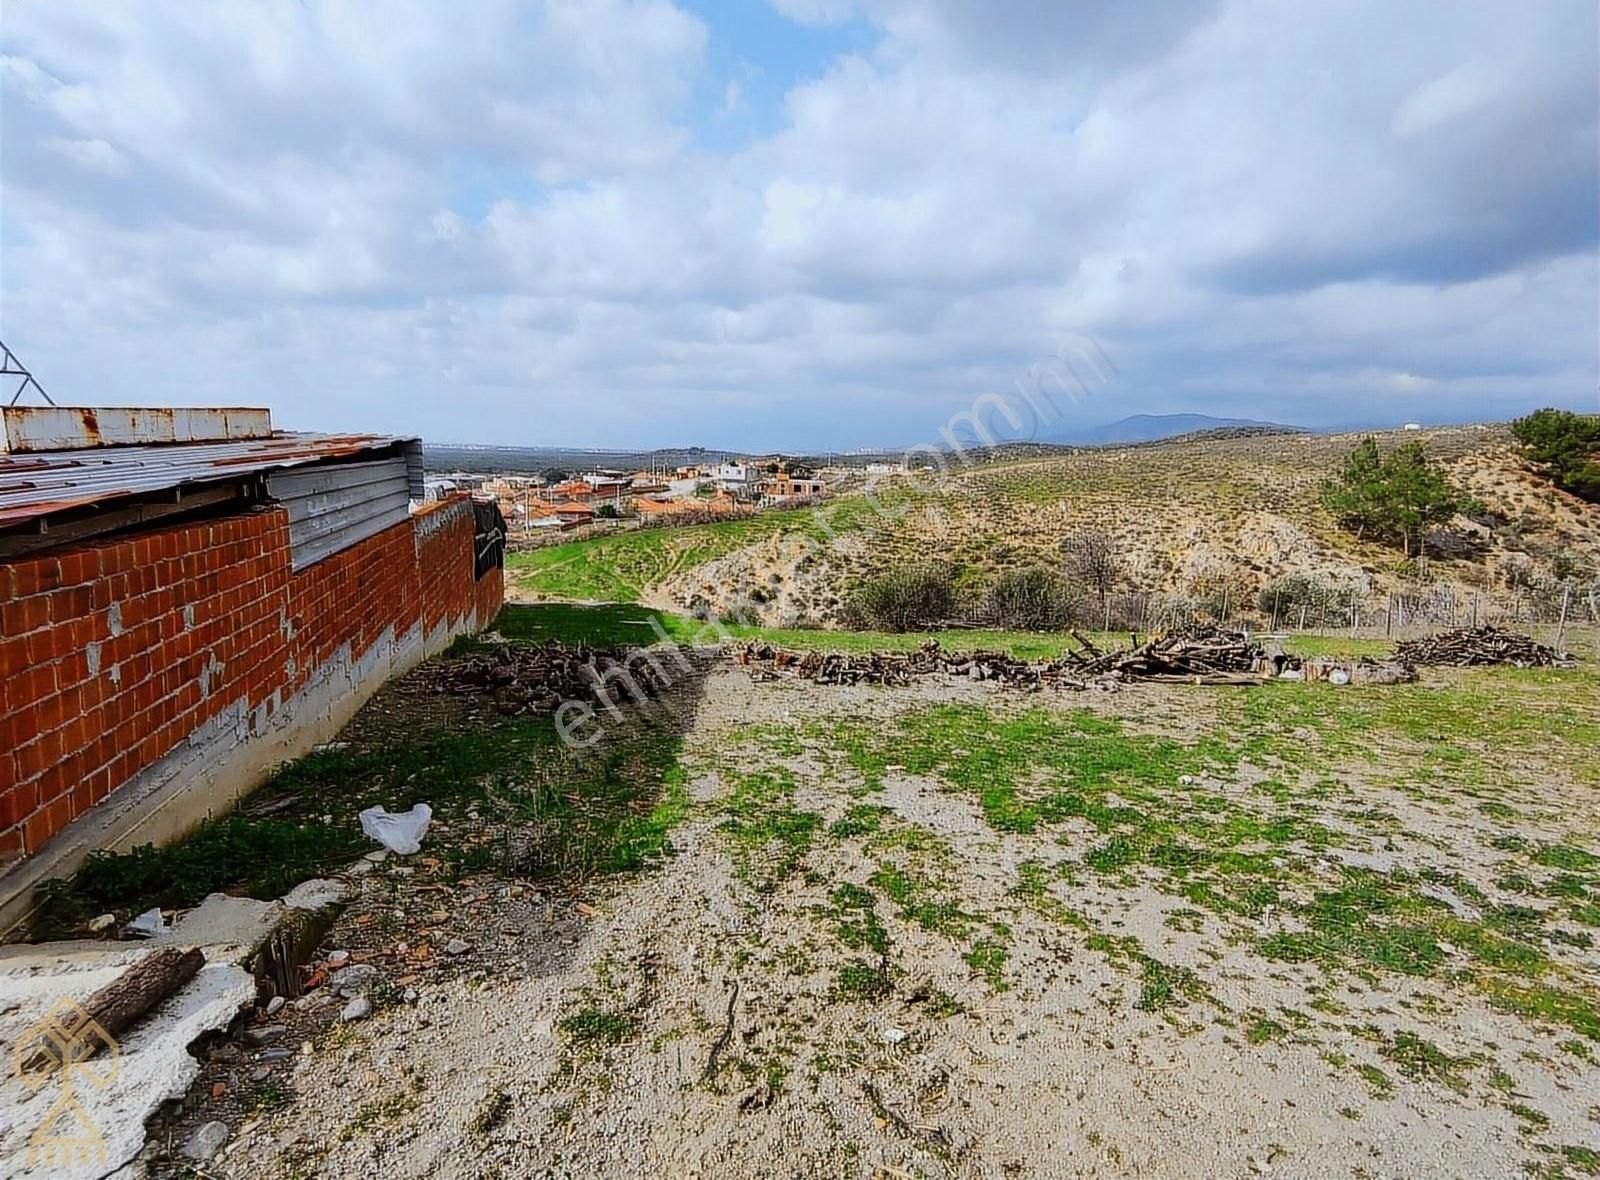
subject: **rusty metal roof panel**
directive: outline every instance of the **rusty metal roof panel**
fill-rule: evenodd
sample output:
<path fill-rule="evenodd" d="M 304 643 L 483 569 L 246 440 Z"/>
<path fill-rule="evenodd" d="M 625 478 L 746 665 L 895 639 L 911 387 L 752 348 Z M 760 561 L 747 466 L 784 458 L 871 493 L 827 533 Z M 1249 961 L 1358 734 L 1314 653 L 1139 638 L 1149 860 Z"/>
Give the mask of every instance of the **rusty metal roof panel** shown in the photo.
<path fill-rule="evenodd" d="M 264 408 L 126 407 L 22 406 L 0 406 L 0 453 L 43 453 L 85 449 L 90 447 L 236 441 L 273 438 L 270 411 Z"/>
<path fill-rule="evenodd" d="M 269 438 L 156 445 L 126 445 L 44 453 L 0 454 L 0 529 L 73 509 L 113 504 L 117 501 L 313 463 L 346 458 L 401 446 L 416 456 L 420 484 L 419 440 L 414 437 L 361 434 L 320 434 L 276 432 Z"/>

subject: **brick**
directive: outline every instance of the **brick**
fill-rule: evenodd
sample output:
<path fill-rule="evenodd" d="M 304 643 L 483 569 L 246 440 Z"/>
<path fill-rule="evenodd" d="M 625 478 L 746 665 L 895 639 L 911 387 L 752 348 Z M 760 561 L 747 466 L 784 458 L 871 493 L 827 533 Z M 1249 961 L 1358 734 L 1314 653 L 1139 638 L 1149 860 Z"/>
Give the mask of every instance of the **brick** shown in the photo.
<path fill-rule="evenodd" d="M 61 584 L 67 586 L 78 586 L 85 585 L 97 579 L 100 573 L 98 553 L 92 550 L 81 550 L 62 556 L 60 560 L 60 574 Z"/>
<path fill-rule="evenodd" d="M 24 635 L 46 626 L 50 622 L 51 606 L 49 595 L 37 594 L 26 597 L 19 597 L 0 605 L 0 636 L 10 637 Z"/>
<path fill-rule="evenodd" d="M 61 562 L 54 558 L 36 558 L 17 562 L 12 566 L 14 593 L 19 598 L 52 592 L 62 585 Z"/>

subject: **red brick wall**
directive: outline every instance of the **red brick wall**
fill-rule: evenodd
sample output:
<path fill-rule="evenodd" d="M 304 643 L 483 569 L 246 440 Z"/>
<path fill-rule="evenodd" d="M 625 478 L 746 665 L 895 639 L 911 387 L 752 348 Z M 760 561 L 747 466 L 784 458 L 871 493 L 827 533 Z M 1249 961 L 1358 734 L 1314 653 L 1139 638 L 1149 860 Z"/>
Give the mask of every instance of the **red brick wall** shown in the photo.
<path fill-rule="evenodd" d="M 287 513 L 267 508 L 209 522 L 157 530 L 0 566 L 0 858 L 33 853 L 71 821 L 174 749 L 201 725 L 242 701 L 269 715 L 345 646 L 358 658 L 388 630 L 401 635 L 422 622 L 429 632 L 474 613 L 485 627 L 499 609 L 504 583 L 499 569 L 473 581 L 474 515 L 449 501 L 296 573 L 291 571 Z"/>

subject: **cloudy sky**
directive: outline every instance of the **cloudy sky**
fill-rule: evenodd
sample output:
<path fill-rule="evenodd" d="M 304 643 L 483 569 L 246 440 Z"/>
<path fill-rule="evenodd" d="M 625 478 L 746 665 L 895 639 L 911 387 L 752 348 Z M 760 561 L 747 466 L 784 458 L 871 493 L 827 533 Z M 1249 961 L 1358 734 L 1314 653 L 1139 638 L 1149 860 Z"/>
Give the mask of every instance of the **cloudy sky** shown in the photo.
<path fill-rule="evenodd" d="M 1002 393 L 1087 341 L 1110 362 L 1055 429 L 1147 412 L 1198 412 L 1317 425 L 1504 417 L 1545 403 L 1597 408 L 1597 27 L 1593 0 L 1422 3 L 1243 0 L 1127 5 L 1105 0 L 422 0 L 196 3 L 8 0 L 0 11 L 0 334 L 62 403 L 268 404 L 286 427 L 414 430 L 438 441 L 806 448 L 918 443 L 984 392 Z"/>

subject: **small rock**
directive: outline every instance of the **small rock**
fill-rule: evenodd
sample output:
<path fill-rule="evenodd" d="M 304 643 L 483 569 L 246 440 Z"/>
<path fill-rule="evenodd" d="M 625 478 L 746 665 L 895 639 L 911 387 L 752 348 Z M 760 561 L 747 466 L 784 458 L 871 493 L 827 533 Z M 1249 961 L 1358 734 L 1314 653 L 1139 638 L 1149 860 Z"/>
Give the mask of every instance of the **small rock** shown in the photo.
<path fill-rule="evenodd" d="M 349 951 L 341 949 L 331 951 L 327 957 L 327 961 L 331 966 L 338 967 L 348 962 L 350 955 Z"/>
<path fill-rule="evenodd" d="M 90 933 L 98 934 L 110 929 L 116 924 L 116 918 L 114 914 L 106 913 L 98 916 L 89 923 L 87 928 Z"/>
<path fill-rule="evenodd" d="M 294 1055 L 290 1049 L 278 1047 L 265 1050 L 259 1055 L 258 1060 L 266 1063 L 282 1061 L 290 1058 Z"/>
<path fill-rule="evenodd" d="M 301 1043 L 301 1054 L 308 1057 L 312 1055 L 314 1051 L 314 1047 L 312 1042 L 308 1040 Z"/>
<path fill-rule="evenodd" d="M 444 949 L 446 954 L 454 956 L 458 956 L 467 952 L 470 948 L 470 944 L 458 938 L 454 938 L 448 941 Z"/>
<path fill-rule="evenodd" d="M 378 968 L 369 964 L 354 964 L 334 973 L 329 982 L 330 987 L 339 995 L 348 998 L 355 996 L 366 989 L 379 975 Z"/>
<path fill-rule="evenodd" d="M 198 1128 L 183 1146 L 182 1153 L 188 1159 L 202 1163 L 209 1161 L 228 1139 L 230 1133 L 227 1124 L 220 1121 L 211 1121 Z"/>
<path fill-rule="evenodd" d="M 341 1022 L 348 1023 L 359 1021 L 371 1016 L 372 1008 L 370 1001 L 364 997 L 356 997 L 341 1011 L 340 1018 Z"/>
<path fill-rule="evenodd" d="M 281 1024 L 269 1024 L 246 1029 L 244 1035 L 245 1040 L 250 1046 L 259 1047 L 269 1045 L 281 1039 L 287 1030 L 286 1026 Z"/>
<path fill-rule="evenodd" d="M 227 1092 L 227 1086 L 225 1082 L 218 1081 L 213 1084 L 211 1088 L 211 1094 L 214 1099 L 218 1099 L 224 1096 Z"/>
<path fill-rule="evenodd" d="M 388 859 L 388 851 L 380 849 L 369 852 L 364 855 L 364 859 L 374 864 L 382 864 Z"/>
<path fill-rule="evenodd" d="M 269 1016 L 275 1015 L 285 1007 L 286 1001 L 284 997 L 280 995 L 275 995 L 268 1002 L 265 1009 L 265 1013 Z"/>
<path fill-rule="evenodd" d="M 1197 777 L 1193 775 L 1187 774 L 1180 776 L 1179 781 L 1181 785 L 1189 786 L 1196 785 L 1199 781 Z"/>
<path fill-rule="evenodd" d="M 909 1035 L 906 1031 L 893 1026 L 888 1026 L 881 1030 L 880 1034 L 885 1043 L 892 1045 L 897 1045 L 905 1041 Z"/>
<path fill-rule="evenodd" d="M 255 1083 L 259 1083 L 264 1081 L 271 1076 L 272 1070 L 266 1066 L 259 1066 L 252 1070 L 249 1076 L 251 1081 Z"/>

